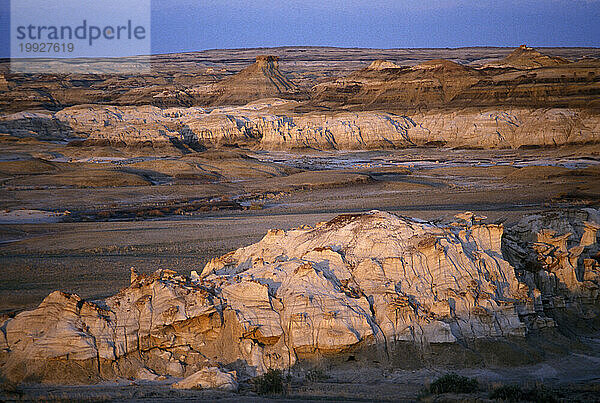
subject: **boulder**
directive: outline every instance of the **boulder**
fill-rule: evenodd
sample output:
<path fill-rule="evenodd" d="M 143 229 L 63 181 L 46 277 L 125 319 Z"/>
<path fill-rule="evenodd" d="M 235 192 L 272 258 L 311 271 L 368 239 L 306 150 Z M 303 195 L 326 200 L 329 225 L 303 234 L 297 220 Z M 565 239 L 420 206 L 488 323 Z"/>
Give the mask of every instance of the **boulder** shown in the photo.
<path fill-rule="evenodd" d="M 231 372 L 224 372 L 214 366 L 209 368 L 204 368 L 197 372 L 174 384 L 173 387 L 177 389 L 218 389 L 230 391 L 237 391 L 238 387 L 237 378 L 235 371 Z"/>

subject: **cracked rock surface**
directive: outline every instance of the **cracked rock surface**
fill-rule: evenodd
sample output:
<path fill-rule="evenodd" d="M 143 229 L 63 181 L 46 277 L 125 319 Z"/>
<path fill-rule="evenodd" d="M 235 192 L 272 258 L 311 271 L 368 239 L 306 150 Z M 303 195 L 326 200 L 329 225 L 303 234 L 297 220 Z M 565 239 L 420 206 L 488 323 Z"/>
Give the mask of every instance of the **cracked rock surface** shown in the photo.
<path fill-rule="evenodd" d="M 105 300 L 85 301 L 77 296 L 54 291 L 35 309 L 4 320 L 0 325 L 0 363 L 3 376 L 13 381 L 79 382 L 88 383 L 123 377 L 153 379 L 160 376 L 185 377 L 193 387 L 208 381 L 234 389 L 234 376 L 218 369 L 236 370 L 242 378 L 264 373 L 269 368 L 286 368 L 315 357 L 335 357 L 365 349 L 377 352 L 377 356 L 393 361 L 394 346 L 405 342 L 419 349 L 466 344 L 475 340 L 525 339 L 533 331 L 552 329 L 567 320 L 593 320 L 598 317 L 600 274 L 597 235 L 599 226 L 598 211 L 591 209 L 570 213 L 557 212 L 527 217 L 508 231 L 502 225 L 481 223 L 482 218 L 467 213 L 457 216 L 458 222 L 437 224 L 376 211 L 364 214 L 342 215 L 328 222 L 285 231 L 272 229 L 260 242 L 216 258 L 189 278 L 163 268 L 149 276 L 139 276 L 132 270 L 130 286 Z"/>

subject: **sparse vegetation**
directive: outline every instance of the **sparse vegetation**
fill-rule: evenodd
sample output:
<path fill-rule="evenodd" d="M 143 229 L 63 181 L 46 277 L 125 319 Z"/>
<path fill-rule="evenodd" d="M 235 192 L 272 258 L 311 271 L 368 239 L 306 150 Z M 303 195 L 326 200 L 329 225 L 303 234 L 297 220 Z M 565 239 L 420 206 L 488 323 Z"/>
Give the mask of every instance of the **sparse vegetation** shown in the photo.
<path fill-rule="evenodd" d="M 256 377 L 252 380 L 253 388 L 255 392 L 261 395 L 280 394 L 284 392 L 284 378 L 281 370 L 275 369 L 269 369 L 266 373 L 261 376 Z"/>
<path fill-rule="evenodd" d="M 329 377 L 323 370 L 319 369 L 313 369 L 308 371 L 307 372 L 305 378 L 307 381 L 312 382 L 321 382 L 326 380 L 330 378 Z"/>
<path fill-rule="evenodd" d="M 542 387 L 537 387 L 529 389 L 523 389 L 517 385 L 504 385 L 493 390 L 490 394 L 490 399 L 495 399 L 512 402 L 527 401 L 546 403 L 552 403 L 560 401 L 554 392 Z"/>
<path fill-rule="evenodd" d="M 437 379 L 430 385 L 429 390 L 430 394 L 459 393 L 472 393 L 477 391 L 479 386 L 477 380 L 475 379 L 464 377 L 454 373 L 449 373 Z"/>

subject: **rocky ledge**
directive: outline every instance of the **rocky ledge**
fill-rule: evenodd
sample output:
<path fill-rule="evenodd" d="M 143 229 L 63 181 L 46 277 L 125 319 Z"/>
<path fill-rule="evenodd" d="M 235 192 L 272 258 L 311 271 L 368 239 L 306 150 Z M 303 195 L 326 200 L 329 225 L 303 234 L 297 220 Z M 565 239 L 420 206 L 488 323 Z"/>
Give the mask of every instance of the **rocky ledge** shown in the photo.
<path fill-rule="evenodd" d="M 244 106 L 209 109 L 197 108 L 180 108 L 160 109 L 156 107 L 81 106 L 68 108 L 53 114 L 21 113 L 0 117 L 0 133 L 8 133 L 14 136 L 63 139 L 79 138 L 85 145 L 108 145 L 120 147 L 133 147 L 150 146 L 156 148 L 178 146 L 182 148 L 240 146 L 269 150 L 313 149 L 367 149 L 400 148 L 436 145 L 440 146 L 491 149 L 555 146 L 574 144 L 596 144 L 600 142 L 600 115 L 590 110 L 564 108 L 542 109 L 514 108 L 466 108 L 454 110 L 395 113 L 372 111 L 296 114 L 290 111 L 298 103 L 279 99 L 267 99 Z"/>
<path fill-rule="evenodd" d="M 187 277 L 164 268 L 147 277 L 132 272 L 130 286 L 104 300 L 89 301 L 61 292 L 51 293 L 36 309 L 3 319 L 0 326 L 0 362 L 2 375 L 13 381 L 88 383 L 123 377 L 149 379 L 189 377 L 175 387 L 216 385 L 235 390 L 237 377 L 248 377 L 263 373 L 270 368 L 288 368 L 315 359 L 357 359 L 365 352 L 371 360 L 402 365 L 400 351 L 409 347 L 424 354 L 439 346 L 475 351 L 482 342 L 495 343 L 523 340 L 536 333 L 554 332 L 565 323 L 593 324 L 599 313 L 600 258 L 597 234 L 600 224 L 599 211 L 590 209 L 569 213 L 550 213 L 527 217 L 508 231 L 498 224 L 483 224 L 483 218 L 470 213 L 460 214 L 455 221 L 436 224 L 377 211 L 353 215 L 341 215 L 331 221 L 287 231 L 271 229 L 261 241 L 212 260 L 202 270 Z"/>

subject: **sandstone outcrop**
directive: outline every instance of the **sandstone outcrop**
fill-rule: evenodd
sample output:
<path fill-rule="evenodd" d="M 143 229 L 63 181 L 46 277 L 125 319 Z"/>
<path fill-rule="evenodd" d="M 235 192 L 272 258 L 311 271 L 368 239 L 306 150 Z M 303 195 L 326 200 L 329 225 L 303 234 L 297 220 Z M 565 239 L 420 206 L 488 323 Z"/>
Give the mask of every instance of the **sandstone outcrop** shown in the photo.
<path fill-rule="evenodd" d="M 280 110 L 294 106 L 294 101 L 267 100 L 245 106 L 209 109 L 199 108 L 172 108 L 163 110 L 152 106 L 141 107 L 87 106 L 68 108 L 52 115 L 26 114 L 11 115 L 0 120 L 0 130 L 19 136 L 32 136 L 68 139 L 76 137 L 85 140 L 84 144 L 96 145 L 170 147 L 174 146 L 187 148 L 233 146 L 240 146 L 271 150 L 280 150 L 304 148 L 329 149 L 369 149 L 414 147 L 434 144 L 450 147 L 492 148 L 517 148 L 525 146 L 558 146 L 568 144 L 596 143 L 600 141 L 600 115 L 586 109 L 555 108 L 549 109 L 507 108 L 465 108 L 447 111 L 439 110 L 399 113 L 389 113 L 376 111 L 296 114 Z"/>
<path fill-rule="evenodd" d="M 264 149 L 288 149 L 309 147 L 321 149 L 356 149 L 397 148 L 430 145 L 453 147 L 467 147 L 491 149 L 498 148 L 517 148 L 527 146 L 555 146 L 569 144 L 597 143 L 600 139 L 600 116 L 585 110 L 560 109 L 532 110 L 523 108 L 497 109 L 478 109 L 471 108 L 454 111 L 438 111 L 404 114 L 395 114 L 376 112 L 337 113 L 332 116 L 306 115 L 291 119 L 274 119 L 262 121 L 258 129 L 262 133 L 260 147 Z"/>
<path fill-rule="evenodd" d="M 145 277 L 132 272 L 131 285 L 113 297 L 89 302 L 76 296 L 55 291 L 36 308 L 7 319 L 0 325 L 0 368 L 3 376 L 14 381 L 93 382 L 104 379 L 161 375 L 186 378 L 178 387 L 235 387 L 234 375 L 224 373 L 235 369 L 242 378 L 265 372 L 269 368 L 287 368 L 304 359 L 354 354 L 366 348 L 374 359 L 393 361 L 396 345 L 406 342 L 418 349 L 433 345 L 450 346 L 477 340 L 502 340 L 507 337 L 523 337 L 531 330 L 554 327 L 559 312 L 591 319 L 599 317 L 598 210 L 588 210 L 571 215 L 537 216 L 526 218 L 505 236 L 503 226 L 482 223 L 483 218 L 472 214 L 460 215 L 459 221 L 439 225 L 377 211 L 354 215 L 342 215 L 330 221 L 287 231 L 271 230 L 260 242 L 216 258 L 189 278 L 164 269 Z M 527 266 L 532 257 L 542 266 Z"/>
<path fill-rule="evenodd" d="M 385 60 L 379 59 L 374 61 L 369 65 L 367 69 L 372 70 L 378 70 L 393 69 L 400 68 L 402 67 L 392 62 Z"/>
<path fill-rule="evenodd" d="M 526 217 L 508 231 L 503 241 L 504 255 L 514 265 L 519 279 L 531 289 L 535 290 L 535 304 L 538 310 L 553 312 L 552 316 L 560 320 L 569 320 L 580 319 L 597 321 L 600 313 L 600 245 L 598 241 L 598 233 L 600 229 L 600 213 L 592 208 L 584 210 L 546 213 Z"/>
<path fill-rule="evenodd" d="M 508 56 L 498 62 L 489 64 L 489 66 L 506 68 L 529 69 L 544 67 L 548 67 L 568 64 L 570 61 L 564 58 L 546 55 L 532 48 L 525 45 L 522 45 L 515 50 Z"/>
<path fill-rule="evenodd" d="M 211 367 L 209 368 L 205 368 L 174 384 L 173 387 L 177 389 L 220 389 L 230 391 L 237 391 L 238 387 L 235 371 L 231 372 L 224 372 L 216 367 Z"/>

